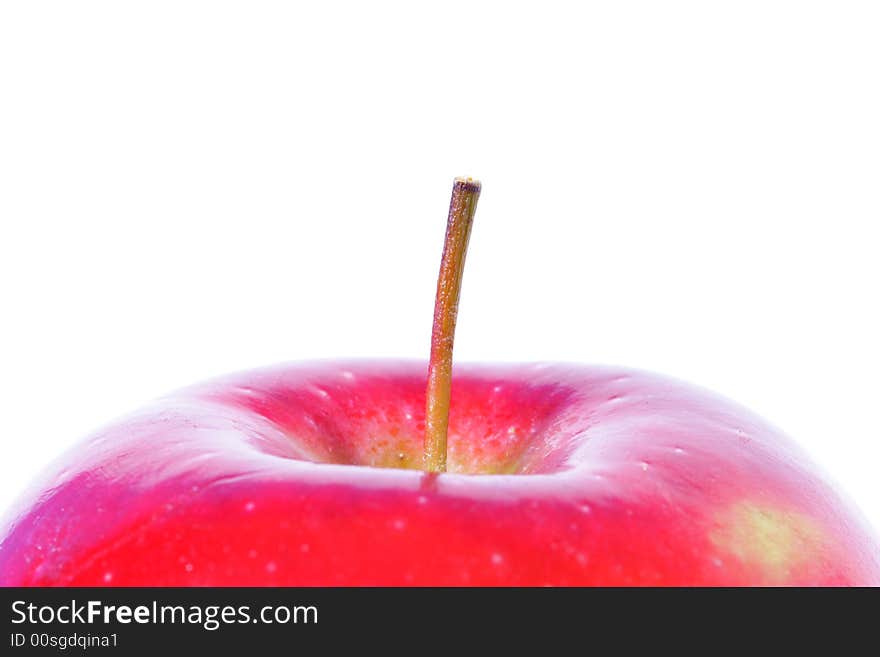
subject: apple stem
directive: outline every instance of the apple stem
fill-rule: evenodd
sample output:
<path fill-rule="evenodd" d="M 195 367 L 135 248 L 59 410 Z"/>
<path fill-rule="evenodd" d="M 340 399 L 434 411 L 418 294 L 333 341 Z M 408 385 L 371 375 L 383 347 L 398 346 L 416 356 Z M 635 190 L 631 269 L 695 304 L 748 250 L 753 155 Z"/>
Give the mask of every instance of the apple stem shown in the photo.
<path fill-rule="evenodd" d="M 430 472 L 445 472 L 447 468 L 447 439 L 451 390 L 453 345 L 465 258 L 476 208 L 482 184 L 470 178 L 455 178 L 450 204 L 444 245 L 437 285 L 426 396 L 425 436 L 424 443 L 424 468 Z"/>

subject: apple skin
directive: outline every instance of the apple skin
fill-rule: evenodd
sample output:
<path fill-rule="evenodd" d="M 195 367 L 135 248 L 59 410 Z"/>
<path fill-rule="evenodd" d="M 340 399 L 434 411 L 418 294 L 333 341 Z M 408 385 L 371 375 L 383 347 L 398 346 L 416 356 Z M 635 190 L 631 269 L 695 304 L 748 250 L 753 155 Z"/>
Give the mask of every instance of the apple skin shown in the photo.
<path fill-rule="evenodd" d="M 659 376 L 624 369 L 567 365 L 462 365 L 455 368 L 449 438 L 449 473 L 438 475 L 417 471 L 424 427 L 425 365 L 412 361 L 302 362 L 234 375 L 179 392 L 94 434 L 59 460 L 9 512 L 0 526 L 0 585 L 880 585 L 880 546 L 865 521 L 792 442 L 748 411 L 711 393 Z"/>

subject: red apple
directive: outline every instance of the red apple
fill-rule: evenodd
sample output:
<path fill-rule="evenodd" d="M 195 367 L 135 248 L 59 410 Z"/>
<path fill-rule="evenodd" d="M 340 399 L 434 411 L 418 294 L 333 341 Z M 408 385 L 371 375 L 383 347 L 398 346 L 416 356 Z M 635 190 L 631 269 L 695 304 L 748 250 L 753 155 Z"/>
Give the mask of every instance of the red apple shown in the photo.
<path fill-rule="evenodd" d="M 92 436 L 58 463 L 15 508 L 4 524 L 0 563 L 0 584 L 124 585 L 525 584 L 880 584 L 879 546 L 859 517 L 793 443 L 749 412 L 713 395 L 664 378 L 625 370 L 556 365 L 463 366 L 456 369 L 449 437 L 449 473 L 436 475 L 415 470 L 421 463 L 426 367 L 418 363 L 364 362 L 300 364 L 237 375 L 179 393 Z"/>
<path fill-rule="evenodd" d="M 407 362 L 302 363 L 239 374 L 180 392 L 93 435 L 54 465 L 10 512 L 0 527 L 0 585 L 880 585 L 880 546 L 862 518 L 791 441 L 743 408 L 704 391 L 662 377 L 620 369 L 565 365 L 458 366 L 449 398 L 452 333 L 463 255 L 478 188 L 469 205 L 454 197 L 441 278 L 427 396 L 424 364 Z"/>

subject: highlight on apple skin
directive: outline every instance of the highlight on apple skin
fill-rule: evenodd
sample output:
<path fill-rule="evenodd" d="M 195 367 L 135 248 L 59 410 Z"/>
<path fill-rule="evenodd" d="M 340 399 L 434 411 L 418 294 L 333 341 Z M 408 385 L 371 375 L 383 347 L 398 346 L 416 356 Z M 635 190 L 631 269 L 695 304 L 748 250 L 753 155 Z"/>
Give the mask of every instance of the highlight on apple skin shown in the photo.
<path fill-rule="evenodd" d="M 867 524 L 794 443 L 748 411 L 711 393 L 659 376 L 621 369 L 566 365 L 464 365 L 456 367 L 449 425 L 448 473 L 421 472 L 425 411 L 424 362 L 361 361 L 300 363 L 234 375 L 177 393 L 94 434 L 57 462 L 3 520 L 0 547 L 0 585 L 880 585 L 880 549 Z"/>

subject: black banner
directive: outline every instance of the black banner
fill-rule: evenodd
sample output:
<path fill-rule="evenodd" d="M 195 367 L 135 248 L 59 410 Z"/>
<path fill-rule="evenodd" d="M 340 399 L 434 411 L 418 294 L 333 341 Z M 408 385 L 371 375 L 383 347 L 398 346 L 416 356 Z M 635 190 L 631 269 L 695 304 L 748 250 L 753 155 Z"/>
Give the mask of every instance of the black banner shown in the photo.
<path fill-rule="evenodd" d="M 305 588 L 117 589 L 104 588 L 20 589 L 1 589 L 3 630 L 0 654 L 112 654 L 129 655 L 220 650 L 224 653 L 257 649 L 291 653 L 314 649 L 332 654 L 353 649 L 411 654 L 427 644 L 457 653 L 483 647 L 495 654 L 504 649 L 532 650 L 544 656 L 549 651 L 609 652 L 599 646 L 612 646 L 611 654 L 645 648 L 694 646 L 710 653 L 735 646 L 763 653 L 773 645 L 787 654 L 794 644 L 805 642 L 812 648 L 869 648 L 876 643 L 880 590 L 710 589 L 330 589 Z"/>

